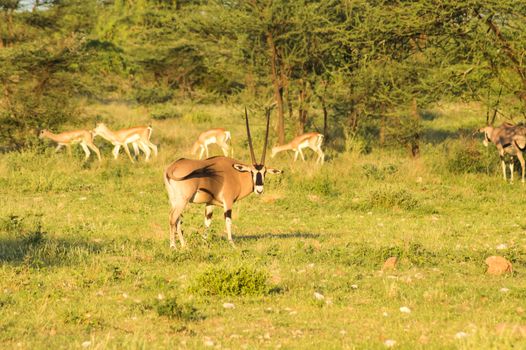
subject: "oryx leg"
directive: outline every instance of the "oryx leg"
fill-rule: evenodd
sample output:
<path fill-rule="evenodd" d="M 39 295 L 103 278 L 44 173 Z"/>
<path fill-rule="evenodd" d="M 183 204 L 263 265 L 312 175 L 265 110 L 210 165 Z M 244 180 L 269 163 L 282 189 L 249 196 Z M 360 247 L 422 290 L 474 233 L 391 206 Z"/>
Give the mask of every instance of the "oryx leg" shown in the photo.
<path fill-rule="evenodd" d="M 524 183 L 525 181 L 525 161 L 522 152 L 518 152 L 517 155 L 517 159 L 518 157 L 521 167 L 521 182 Z"/>
<path fill-rule="evenodd" d="M 230 205 L 225 203 L 224 206 L 224 214 L 226 230 L 229 243 L 234 247 L 235 247 L 232 236 L 232 217 L 231 219 L 232 214 L 231 203 Z"/>
<path fill-rule="evenodd" d="M 112 151 L 112 152 L 114 159 L 117 159 L 118 157 L 119 151 L 121 146 L 117 144 L 118 145 L 115 145 Z"/>
<path fill-rule="evenodd" d="M 205 207 L 205 217 L 204 221 L 205 227 L 205 232 L 202 237 L 206 239 L 208 236 L 208 230 L 210 227 L 212 222 L 213 210 L 214 206 L 212 205 L 207 204 Z"/>
<path fill-rule="evenodd" d="M 85 142 L 81 142 L 80 144 L 85 153 L 85 159 L 83 160 L 87 161 L 85 160 L 89 159 L 89 157 L 91 153 Z"/>
<path fill-rule="evenodd" d="M 128 157 L 133 164 L 134 162 L 134 161 L 133 157 L 132 157 L 129 149 L 127 144 L 125 144 L 127 143 L 123 144 L 123 147 Z"/>
<path fill-rule="evenodd" d="M 504 160 L 504 156 L 502 155 L 500 156 L 502 169 L 503 172 L 503 176 L 505 181 L 507 180 L 506 173 L 506 165 Z"/>
<path fill-rule="evenodd" d="M 97 156 L 99 161 L 101 161 L 101 155 L 99 150 L 97 146 L 93 143 L 86 143 L 88 147 L 92 149 L 95 153 Z"/>
<path fill-rule="evenodd" d="M 181 215 L 187 203 L 181 204 L 183 203 L 175 203 L 170 212 L 169 220 L 170 228 L 170 248 L 174 249 L 176 248 L 175 237 L 175 233 L 176 231 L 181 245 L 181 247 L 185 247 L 186 243 L 184 239 L 181 225 L 182 225 Z"/>

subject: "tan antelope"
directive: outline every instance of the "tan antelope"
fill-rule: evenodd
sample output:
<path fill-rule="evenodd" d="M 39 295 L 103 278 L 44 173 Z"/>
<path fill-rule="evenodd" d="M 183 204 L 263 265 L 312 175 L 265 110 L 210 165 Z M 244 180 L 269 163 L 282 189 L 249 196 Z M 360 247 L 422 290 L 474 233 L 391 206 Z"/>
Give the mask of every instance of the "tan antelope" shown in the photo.
<path fill-rule="evenodd" d="M 265 141 L 260 162 L 258 164 L 254 153 L 250 131 L 247 111 L 245 110 L 246 129 L 251 157 L 252 165 L 247 165 L 229 157 L 218 156 L 202 160 L 191 160 L 182 158 L 170 164 L 164 172 L 164 180 L 171 206 L 169 218 L 170 232 L 170 247 L 175 249 L 175 232 L 177 232 L 180 243 L 183 248 L 186 244 L 182 233 L 181 222 L 181 214 L 188 203 L 198 203 L 205 204 L 205 226 L 207 230 L 211 224 L 213 206 L 219 206 L 223 207 L 227 235 L 229 243 L 233 245 L 231 225 L 232 208 L 234 203 L 253 192 L 258 195 L 263 192 L 264 179 L 267 173 L 274 174 L 280 174 L 280 170 L 265 167 L 265 158 L 269 129 L 270 109 L 267 109 L 266 114 L 267 119 Z"/>
<path fill-rule="evenodd" d="M 119 151 L 121 146 L 123 147 L 130 160 L 134 162 L 127 145 L 131 143 L 134 149 L 135 155 L 138 156 L 139 148 L 145 153 L 145 160 L 148 161 L 152 150 L 155 156 L 157 156 L 158 152 L 156 145 L 150 142 L 150 138 L 153 130 L 151 126 L 142 126 L 112 131 L 103 123 L 98 123 L 93 131 L 93 136 L 100 136 L 114 145 L 114 148 L 112 152 L 114 159 L 118 158 Z"/>
<path fill-rule="evenodd" d="M 514 169 L 513 156 L 517 157 L 521 166 L 521 180 L 524 184 L 525 178 L 525 161 L 523 156 L 523 152 L 526 148 L 526 127 L 518 125 L 514 125 L 509 123 L 504 123 L 499 127 L 487 126 L 478 130 L 484 134 L 484 138 L 483 143 L 487 148 L 490 142 L 496 145 L 500 157 L 504 180 L 507 181 L 506 168 L 506 154 L 511 155 L 511 159 L 509 166 L 511 174 L 510 178 L 510 182 L 513 182 L 513 175 Z"/>
<path fill-rule="evenodd" d="M 324 136 L 322 134 L 313 132 L 300 135 L 296 137 L 290 142 L 286 144 L 280 146 L 276 146 L 272 148 L 272 158 L 278 153 L 283 151 L 292 150 L 294 151 L 294 161 L 296 161 L 299 154 L 304 162 L 305 160 L 302 150 L 303 149 L 308 147 L 318 154 L 318 159 L 317 157 L 316 163 L 321 162 L 319 163 L 323 165 L 325 156 L 321 148 L 323 141 Z"/>
<path fill-rule="evenodd" d="M 39 136 L 40 139 L 46 138 L 50 139 L 58 144 L 56 148 L 55 152 L 58 152 L 64 145 L 67 149 L 69 154 L 71 155 L 71 144 L 80 144 L 82 148 L 85 153 L 85 161 L 89 158 L 91 153 L 90 149 L 94 151 L 97 155 L 99 162 L 101 159 L 100 151 L 93 142 L 93 136 L 91 132 L 87 130 L 80 130 L 68 131 L 57 134 L 55 134 L 48 130 L 45 129 L 40 131 Z"/>
<path fill-rule="evenodd" d="M 215 143 L 221 148 L 223 152 L 225 157 L 228 156 L 228 152 L 230 147 L 227 143 L 228 140 L 231 140 L 231 136 L 230 132 L 222 128 L 214 128 L 206 131 L 200 134 L 197 140 L 194 144 L 192 148 L 192 154 L 196 154 L 198 150 L 200 150 L 199 159 L 202 159 L 204 153 L 206 152 L 206 157 L 209 158 L 208 145 Z"/>

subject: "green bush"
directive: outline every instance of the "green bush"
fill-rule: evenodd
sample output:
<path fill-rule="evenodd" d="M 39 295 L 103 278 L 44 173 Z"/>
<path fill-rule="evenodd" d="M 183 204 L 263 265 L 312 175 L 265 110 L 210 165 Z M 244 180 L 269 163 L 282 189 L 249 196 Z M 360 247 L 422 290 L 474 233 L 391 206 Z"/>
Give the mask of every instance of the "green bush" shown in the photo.
<path fill-rule="evenodd" d="M 167 102 L 172 98 L 173 94 L 172 90 L 168 89 L 169 88 L 157 87 L 150 88 L 136 87 L 135 97 L 136 101 L 141 104 L 145 104 L 149 105 L 159 103 L 163 103 Z"/>
<path fill-rule="evenodd" d="M 153 119 L 156 120 L 177 119 L 182 117 L 182 113 L 177 110 L 173 105 L 162 105 L 157 107 L 153 110 L 151 114 Z"/>
<path fill-rule="evenodd" d="M 252 295 L 268 295 L 271 289 L 267 283 L 268 277 L 266 273 L 252 268 L 242 267 L 227 269 L 229 268 L 221 268 L 213 267 L 203 273 L 197 277 L 196 282 L 191 289 L 192 291 L 202 295 L 208 296 L 212 295 L 227 296 Z"/>
<path fill-rule="evenodd" d="M 492 166 L 492 164 L 496 164 L 496 158 L 498 158 L 498 154 L 496 150 L 493 152 L 483 152 L 480 145 L 478 145 L 474 140 L 463 139 L 458 142 L 447 145 L 446 150 L 447 158 L 446 167 L 448 171 L 455 174 L 470 173 L 489 173 L 489 170 Z"/>
<path fill-rule="evenodd" d="M 196 308 L 188 304 L 179 304 L 176 297 L 172 297 L 160 301 L 156 301 L 155 308 L 159 316 L 163 316 L 172 319 L 176 319 L 186 321 L 192 321 L 202 319 L 202 317 Z"/>
<path fill-rule="evenodd" d="M 384 180 L 386 176 L 391 175 L 397 172 L 398 170 L 397 166 L 392 164 L 387 165 L 380 168 L 377 166 L 373 164 L 366 164 L 362 166 L 364 173 L 364 174 L 367 178 L 371 178 L 377 180 Z"/>
<path fill-rule="evenodd" d="M 411 210 L 416 209 L 419 205 L 418 200 L 414 198 L 411 193 L 403 189 L 394 189 L 382 188 L 384 189 L 373 190 L 369 195 L 367 203 L 369 208 L 376 208 L 391 209 L 395 208 L 407 210 Z"/>

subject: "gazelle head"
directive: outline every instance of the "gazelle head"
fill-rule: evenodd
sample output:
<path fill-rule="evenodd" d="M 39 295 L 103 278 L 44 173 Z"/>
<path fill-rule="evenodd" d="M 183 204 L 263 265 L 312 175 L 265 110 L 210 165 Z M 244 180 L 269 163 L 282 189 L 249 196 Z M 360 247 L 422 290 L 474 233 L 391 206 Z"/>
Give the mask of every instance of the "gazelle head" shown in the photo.
<path fill-rule="evenodd" d="M 245 115 L 247 134 L 251 157 L 252 165 L 248 166 L 243 164 L 236 163 L 232 166 L 238 171 L 243 172 L 250 172 L 252 176 L 253 182 L 253 191 L 258 195 L 262 193 L 264 188 L 264 180 L 267 173 L 272 174 L 279 174 L 283 172 L 277 169 L 269 168 L 265 167 L 265 158 L 269 131 L 270 109 L 266 109 L 266 114 L 267 120 L 265 140 L 263 149 L 262 154 L 261 161 L 257 163 L 253 148 L 249 125 L 247 109 L 245 107 Z"/>
<path fill-rule="evenodd" d="M 43 129 L 39 132 L 39 136 L 37 136 L 41 139 L 45 138 L 45 136 L 46 138 L 48 134 L 49 136 L 49 130 L 45 129 Z"/>
<path fill-rule="evenodd" d="M 93 138 L 94 137 L 98 135 L 99 135 L 108 129 L 104 123 L 100 122 L 98 123 L 97 123 L 95 128 L 92 131 Z"/>

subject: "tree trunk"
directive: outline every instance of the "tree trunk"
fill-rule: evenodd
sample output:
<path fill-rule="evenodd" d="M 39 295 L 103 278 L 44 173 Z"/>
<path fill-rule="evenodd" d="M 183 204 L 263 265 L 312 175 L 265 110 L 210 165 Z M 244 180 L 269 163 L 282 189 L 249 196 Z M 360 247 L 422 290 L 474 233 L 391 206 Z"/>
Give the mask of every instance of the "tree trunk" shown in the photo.
<path fill-rule="evenodd" d="M 307 116 L 307 111 L 305 102 L 306 98 L 307 90 L 307 86 L 306 81 L 302 79 L 300 82 L 300 89 L 298 97 L 298 101 L 299 103 L 298 108 L 299 134 L 303 134 L 305 131 L 305 127 Z"/>
<path fill-rule="evenodd" d="M 271 32 L 267 32 L 267 42 L 269 47 L 269 51 L 271 64 L 271 78 L 273 83 L 274 91 L 274 95 L 277 106 L 278 121 L 277 125 L 278 143 L 282 146 L 285 142 L 284 122 L 283 103 L 283 88 L 279 73 L 278 72 L 278 57 L 276 48 L 273 37 Z"/>
<path fill-rule="evenodd" d="M 410 140 L 411 153 L 413 157 L 418 157 L 420 153 L 419 147 L 419 143 L 420 135 L 417 130 L 414 135 L 413 134 Z M 420 116 L 418 110 L 417 102 L 416 98 L 413 98 L 412 102 L 411 111 L 411 116 L 414 120 L 415 124 L 416 125 L 420 123 Z"/>

